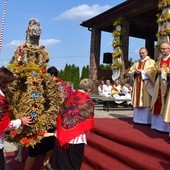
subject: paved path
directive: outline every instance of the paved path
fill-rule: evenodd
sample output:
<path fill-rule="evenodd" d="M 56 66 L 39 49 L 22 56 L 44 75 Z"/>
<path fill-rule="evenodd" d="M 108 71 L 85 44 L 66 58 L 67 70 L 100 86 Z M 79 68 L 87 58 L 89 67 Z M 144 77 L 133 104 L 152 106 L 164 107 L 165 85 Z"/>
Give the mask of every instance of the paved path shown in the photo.
<path fill-rule="evenodd" d="M 121 110 L 121 108 L 115 109 L 117 110 L 113 109 L 115 110 L 112 109 L 108 111 L 104 111 L 102 107 L 95 107 L 95 116 L 93 117 L 98 118 L 118 118 L 122 117 L 120 118 L 127 117 L 132 117 L 133 111 L 134 110 Z M 4 151 L 7 152 L 12 152 L 17 150 L 17 146 L 15 144 L 11 143 L 5 142 L 5 146 Z M 6 169 L 4 170 L 10 170 L 9 166 L 8 165 L 7 163 L 6 165 Z"/>
<path fill-rule="evenodd" d="M 123 109 L 121 111 L 121 108 L 111 109 L 108 111 L 104 111 L 102 107 L 95 107 L 95 118 L 117 118 L 122 117 L 120 118 L 125 117 L 132 117 L 133 113 L 133 110 L 129 108 L 127 110 Z"/>

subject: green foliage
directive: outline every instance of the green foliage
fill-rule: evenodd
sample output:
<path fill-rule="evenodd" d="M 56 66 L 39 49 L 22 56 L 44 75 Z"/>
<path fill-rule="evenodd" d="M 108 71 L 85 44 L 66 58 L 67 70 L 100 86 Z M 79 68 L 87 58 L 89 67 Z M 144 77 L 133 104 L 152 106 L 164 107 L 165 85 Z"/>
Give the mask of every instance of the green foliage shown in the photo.
<path fill-rule="evenodd" d="M 89 78 L 89 66 L 87 65 L 88 66 L 84 66 L 82 69 L 81 80 L 85 78 Z"/>
<path fill-rule="evenodd" d="M 132 58 L 131 57 L 128 61 L 129 63 L 130 68 L 135 62 L 135 60 L 134 62 Z"/>
<path fill-rule="evenodd" d="M 73 87 L 74 89 L 78 89 L 80 80 L 79 73 L 80 75 L 79 68 L 80 67 L 77 67 L 73 68 L 74 72 L 73 70 L 74 74 L 73 83 Z"/>
<path fill-rule="evenodd" d="M 66 64 L 64 70 L 60 70 L 59 73 L 58 77 L 59 76 L 63 81 L 68 81 L 72 82 L 73 86 L 74 89 L 78 89 L 79 84 L 80 80 L 84 79 L 85 78 L 89 78 L 89 67 L 88 65 L 83 67 L 80 75 L 80 71 L 79 67 L 78 67 L 73 64 L 74 65 L 70 65 Z"/>
<path fill-rule="evenodd" d="M 71 66 L 67 64 L 66 65 L 64 69 L 64 71 L 63 80 L 67 81 L 71 80 L 71 75 L 70 70 L 71 72 Z"/>
<path fill-rule="evenodd" d="M 98 70 L 110 70 L 111 69 L 111 65 L 109 64 L 105 65 L 107 64 L 101 64 L 98 66 Z"/>
<path fill-rule="evenodd" d="M 58 78 L 59 76 L 62 80 L 64 76 L 64 71 L 62 70 L 60 70 L 58 74 Z"/>

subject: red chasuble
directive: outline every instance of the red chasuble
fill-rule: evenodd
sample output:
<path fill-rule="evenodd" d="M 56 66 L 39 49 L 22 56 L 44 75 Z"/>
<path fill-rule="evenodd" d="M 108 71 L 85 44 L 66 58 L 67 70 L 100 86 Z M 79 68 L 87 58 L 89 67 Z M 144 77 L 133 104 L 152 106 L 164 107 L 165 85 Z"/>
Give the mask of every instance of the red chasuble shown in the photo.
<path fill-rule="evenodd" d="M 161 92 L 161 87 L 158 93 L 158 97 L 155 104 L 154 110 L 154 114 L 155 114 L 159 115 L 161 111 L 162 107 Z M 170 57 L 166 60 L 161 60 L 159 65 L 160 67 L 161 68 L 166 67 L 170 67 Z"/>

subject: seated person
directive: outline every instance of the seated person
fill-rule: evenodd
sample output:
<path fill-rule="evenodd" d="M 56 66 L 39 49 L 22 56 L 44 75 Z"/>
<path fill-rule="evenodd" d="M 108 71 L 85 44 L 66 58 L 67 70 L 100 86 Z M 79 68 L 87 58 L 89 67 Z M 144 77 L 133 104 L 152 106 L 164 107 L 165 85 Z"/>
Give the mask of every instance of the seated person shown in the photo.
<path fill-rule="evenodd" d="M 106 85 L 103 86 L 103 92 L 102 92 L 104 97 L 110 97 L 111 95 L 112 86 L 110 80 L 106 80 Z"/>
<path fill-rule="evenodd" d="M 101 80 L 99 85 L 98 86 L 98 94 L 99 96 L 103 96 L 103 87 L 107 84 L 105 84 L 104 80 Z"/>
<path fill-rule="evenodd" d="M 125 96 L 122 92 L 122 86 L 119 80 L 117 80 L 119 79 L 115 80 L 114 85 L 113 85 L 111 93 L 112 97 L 114 97 L 116 99 L 125 99 Z M 124 102 L 122 101 L 115 101 L 116 104 L 120 104 L 117 106 L 122 106 L 120 105 Z"/>
<path fill-rule="evenodd" d="M 132 86 L 127 82 L 125 82 L 122 88 L 122 93 L 125 95 L 126 99 L 130 99 L 131 100 L 132 90 Z M 131 105 L 131 101 L 128 101 L 127 100 L 127 105 Z"/>
<path fill-rule="evenodd" d="M 119 80 L 117 80 L 119 79 L 115 80 L 113 87 L 112 85 L 111 95 L 114 97 L 115 94 L 121 94 L 122 88 L 122 87 Z"/>
<path fill-rule="evenodd" d="M 124 84 L 122 88 L 122 93 L 126 95 L 129 94 L 131 95 L 132 91 L 132 86 L 128 83 L 127 82 L 125 83 Z"/>

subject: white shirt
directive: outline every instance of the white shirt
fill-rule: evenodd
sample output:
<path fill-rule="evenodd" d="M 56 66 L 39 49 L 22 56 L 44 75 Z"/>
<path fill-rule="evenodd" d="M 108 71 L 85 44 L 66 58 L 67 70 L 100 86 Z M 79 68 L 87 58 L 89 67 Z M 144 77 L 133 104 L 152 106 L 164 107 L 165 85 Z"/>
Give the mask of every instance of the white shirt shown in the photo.
<path fill-rule="evenodd" d="M 78 144 L 82 143 L 87 144 L 87 140 L 86 135 L 84 132 L 83 134 L 81 134 L 75 138 L 69 141 L 68 143 L 71 144 Z"/>
<path fill-rule="evenodd" d="M 81 134 L 73 139 L 72 139 L 67 143 L 72 144 L 78 144 L 82 143 L 87 144 L 87 140 L 86 135 L 84 132 L 83 134 Z M 57 132 L 55 132 L 54 136 L 57 138 Z"/>
<path fill-rule="evenodd" d="M 105 85 L 103 88 L 103 95 L 106 97 L 110 97 L 112 88 L 112 85 Z"/>

